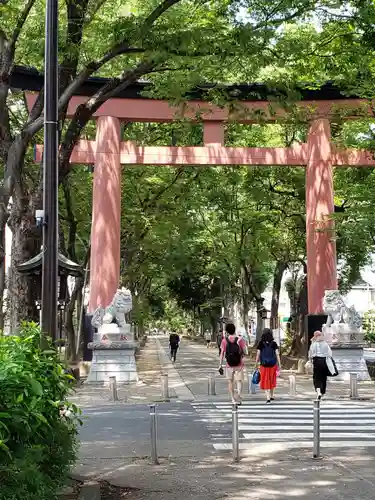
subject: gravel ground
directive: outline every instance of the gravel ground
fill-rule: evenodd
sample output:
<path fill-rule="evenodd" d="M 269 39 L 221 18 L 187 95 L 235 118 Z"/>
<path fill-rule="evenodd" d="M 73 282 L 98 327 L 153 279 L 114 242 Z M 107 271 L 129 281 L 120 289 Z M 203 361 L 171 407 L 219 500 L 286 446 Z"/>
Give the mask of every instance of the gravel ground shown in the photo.
<path fill-rule="evenodd" d="M 121 487 L 112 485 L 106 481 L 98 481 L 100 485 L 101 500 L 114 500 L 131 499 L 132 496 L 131 493 L 137 491 L 136 489 L 132 488 Z M 78 500 L 79 498 L 80 490 L 83 483 L 79 481 L 72 480 L 63 493 L 59 495 L 59 500 Z"/>

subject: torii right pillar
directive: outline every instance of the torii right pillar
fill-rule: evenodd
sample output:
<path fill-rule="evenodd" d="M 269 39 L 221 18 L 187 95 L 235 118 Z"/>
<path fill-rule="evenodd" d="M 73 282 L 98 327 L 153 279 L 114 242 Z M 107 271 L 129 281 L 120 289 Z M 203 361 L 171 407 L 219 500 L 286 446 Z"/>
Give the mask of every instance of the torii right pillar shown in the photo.
<path fill-rule="evenodd" d="M 307 155 L 306 178 L 306 231 L 308 286 L 308 308 L 309 314 L 323 314 L 323 300 L 325 290 L 333 290 L 337 288 L 336 249 L 334 230 L 334 224 L 332 218 L 334 211 L 333 174 L 331 152 L 331 143 L 330 124 L 327 119 L 319 119 L 313 121 L 310 127 L 307 144 L 308 150 Z"/>
<path fill-rule="evenodd" d="M 323 301 L 325 290 L 337 290 L 336 247 L 334 233 L 334 224 L 332 217 L 334 210 L 333 173 L 331 154 L 331 136 L 329 119 L 316 119 L 311 123 L 308 135 L 307 144 L 306 187 L 306 237 L 307 259 L 308 308 L 307 327 L 308 340 L 306 347 L 310 345 L 310 340 L 315 330 L 320 330 L 326 319 L 323 308 Z"/>
<path fill-rule="evenodd" d="M 326 321 L 323 306 L 324 294 L 326 290 L 337 290 L 337 276 L 335 230 L 332 215 L 334 211 L 334 199 L 330 125 L 328 119 L 318 119 L 313 121 L 310 127 L 307 144 L 306 189 L 306 225 L 308 304 L 307 330 L 308 337 L 307 348 L 315 330 L 321 330 Z M 332 336 L 333 328 L 323 328 L 328 341 L 331 345 L 339 373 L 338 379 L 348 380 L 353 372 L 359 380 L 369 380 L 369 375 L 367 365 L 363 353 L 363 341 L 360 333 L 351 332 L 349 325 L 336 325 L 338 335 L 334 341 Z M 330 333 L 332 338 L 328 338 Z"/>

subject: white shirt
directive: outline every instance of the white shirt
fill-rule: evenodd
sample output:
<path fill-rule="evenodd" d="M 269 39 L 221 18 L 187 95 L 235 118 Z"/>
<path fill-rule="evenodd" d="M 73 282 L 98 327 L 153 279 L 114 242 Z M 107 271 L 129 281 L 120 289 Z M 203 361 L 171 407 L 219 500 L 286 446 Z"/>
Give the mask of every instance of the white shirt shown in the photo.
<path fill-rule="evenodd" d="M 309 353 L 309 358 L 311 359 L 315 357 L 332 357 L 332 353 L 331 349 L 326 341 L 314 341 L 311 345 Z"/>

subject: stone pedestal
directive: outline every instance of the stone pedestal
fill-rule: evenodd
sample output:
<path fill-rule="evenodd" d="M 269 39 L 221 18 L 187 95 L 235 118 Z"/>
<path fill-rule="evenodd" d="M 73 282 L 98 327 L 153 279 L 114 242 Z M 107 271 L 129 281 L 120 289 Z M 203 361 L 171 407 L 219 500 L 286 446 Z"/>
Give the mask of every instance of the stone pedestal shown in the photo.
<path fill-rule="evenodd" d="M 100 327 L 98 331 L 94 336 L 94 341 L 88 344 L 88 348 L 93 350 L 93 357 L 90 372 L 86 382 L 88 384 L 109 384 L 109 377 L 115 376 L 118 384 L 125 384 L 138 381 L 138 377 L 135 356 L 135 352 L 139 344 L 134 341 L 130 333 L 130 324 L 120 328 L 115 324 L 105 324 Z"/>
<path fill-rule="evenodd" d="M 335 322 L 328 328 L 325 324 L 322 329 L 325 338 L 330 345 L 333 357 L 336 363 L 339 374 L 334 380 L 349 381 L 350 377 L 350 373 L 356 373 L 359 380 L 365 381 L 370 379 L 366 362 L 364 358 L 364 350 L 363 333 L 354 331 L 348 324 Z"/>
<path fill-rule="evenodd" d="M 359 380 L 365 381 L 370 380 L 368 369 L 364 356 L 363 345 L 345 344 L 333 345 L 331 346 L 333 357 L 336 363 L 339 374 L 334 380 L 342 380 L 349 381 L 350 377 L 350 373 L 356 373 Z"/>

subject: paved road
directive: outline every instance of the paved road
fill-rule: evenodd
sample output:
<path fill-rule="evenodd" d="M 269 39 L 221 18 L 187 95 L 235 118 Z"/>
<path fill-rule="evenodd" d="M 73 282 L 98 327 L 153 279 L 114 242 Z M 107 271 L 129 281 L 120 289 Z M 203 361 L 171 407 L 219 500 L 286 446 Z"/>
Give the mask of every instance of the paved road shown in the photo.
<path fill-rule="evenodd" d="M 280 401 L 268 406 L 260 401 L 254 402 L 246 401 L 239 408 L 240 449 L 249 450 L 256 455 L 264 452 L 311 448 L 313 439 L 313 402 L 305 400 L 296 402 Z M 353 402 L 337 403 L 322 401 L 321 406 L 321 448 L 375 448 L 375 405 L 371 403 L 362 404 Z M 200 419 L 208 427 L 213 447 L 218 451 L 231 450 L 232 425 L 232 406 L 227 401 L 217 402 L 194 402 L 193 406 L 199 415 Z"/>
<path fill-rule="evenodd" d="M 145 457 L 150 455 L 150 413 L 149 406 L 141 405 L 115 404 L 96 409 L 86 409 L 83 414 L 84 424 L 80 431 L 81 449 L 81 457 L 88 459 L 105 459 L 117 457 Z M 206 444 L 209 440 L 209 433 L 205 426 L 200 423 L 192 406 L 188 403 L 164 403 L 157 406 L 158 445 L 161 456 L 194 456 L 205 455 L 209 450 Z"/>
<path fill-rule="evenodd" d="M 177 356 L 177 360 L 175 366 L 181 378 L 195 397 L 203 397 L 207 396 L 207 380 L 209 375 L 213 374 L 216 378 L 216 393 L 224 396 L 227 392 L 227 384 L 225 377 L 218 375 L 219 360 L 218 349 L 208 349 L 200 344 L 182 340 Z M 168 338 L 161 336 L 160 341 L 162 346 L 168 353 Z"/>

